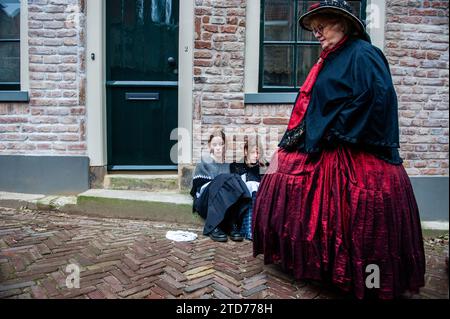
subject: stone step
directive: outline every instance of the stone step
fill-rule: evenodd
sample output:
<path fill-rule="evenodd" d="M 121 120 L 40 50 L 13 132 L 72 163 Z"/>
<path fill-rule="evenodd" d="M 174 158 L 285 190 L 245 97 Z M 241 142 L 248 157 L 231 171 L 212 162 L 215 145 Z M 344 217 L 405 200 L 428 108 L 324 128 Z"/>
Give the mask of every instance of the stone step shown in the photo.
<path fill-rule="evenodd" d="M 104 188 L 114 190 L 126 190 L 149 191 L 177 191 L 179 188 L 179 180 L 178 175 L 173 174 L 171 175 L 162 175 L 124 174 L 107 174 L 104 179 Z"/>
<path fill-rule="evenodd" d="M 91 189 L 92 190 L 79 194 L 77 198 L 77 210 L 82 213 L 88 215 L 102 217 L 125 218 L 145 219 L 146 220 L 171 222 L 201 225 L 204 223 L 198 215 L 192 212 L 192 199 L 189 195 L 171 191 L 173 192 L 152 192 L 127 190 Z"/>

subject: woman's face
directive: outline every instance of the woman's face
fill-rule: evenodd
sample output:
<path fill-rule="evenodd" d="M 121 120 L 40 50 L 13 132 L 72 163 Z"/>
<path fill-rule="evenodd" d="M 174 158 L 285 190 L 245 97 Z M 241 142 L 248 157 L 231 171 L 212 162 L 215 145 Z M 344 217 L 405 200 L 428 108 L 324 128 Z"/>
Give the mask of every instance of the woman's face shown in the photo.
<path fill-rule="evenodd" d="M 249 149 L 247 155 L 246 153 L 248 164 L 256 164 L 259 160 L 259 152 L 258 147 L 254 146 Z"/>
<path fill-rule="evenodd" d="M 342 40 L 345 35 L 343 25 L 337 21 L 323 18 L 317 17 L 311 21 L 310 26 L 313 31 L 313 35 L 319 40 L 323 50 L 334 48 L 333 47 Z"/>
<path fill-rule="evenodd" d="M 224 142 L 221 137 L 217 136 L 210 141 L 209 146 L 211 154 L 217 159 L 220 160 L 223 158 L 224 152 L 224 146 L 225 148 Z"/>

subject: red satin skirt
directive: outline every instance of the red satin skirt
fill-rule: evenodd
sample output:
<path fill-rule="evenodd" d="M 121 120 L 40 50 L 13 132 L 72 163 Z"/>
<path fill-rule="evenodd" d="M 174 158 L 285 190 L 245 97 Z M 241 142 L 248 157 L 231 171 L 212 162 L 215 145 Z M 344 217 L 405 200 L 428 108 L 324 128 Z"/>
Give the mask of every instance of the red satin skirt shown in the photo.
<path fill-rule="evenodd" d="M 406 291 L 415 293 L 424 285 L 425 259 L 419 212 L 409 178 L 403 166 L 390 164 L 369 153 L 344 146 L 331 150 L 325 150 L 318 154 L 306 154 L 298 152 L 286 152 L 280 149 L 275 155 L 258 191 L 252 218 L 254 256 L 264 254 L 265 264 L 276 263 L 299 280 L 309 279 L 329 282 L 361 299 L 370 296 L 385 299 L 396 298 Z"/>

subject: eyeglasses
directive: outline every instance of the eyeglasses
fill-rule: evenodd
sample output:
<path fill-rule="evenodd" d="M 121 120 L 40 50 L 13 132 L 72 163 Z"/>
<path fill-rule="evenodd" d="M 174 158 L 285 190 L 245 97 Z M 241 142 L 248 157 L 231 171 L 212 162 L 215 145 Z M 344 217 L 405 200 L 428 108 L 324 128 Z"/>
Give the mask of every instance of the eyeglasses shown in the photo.
<path fill-rule="evenodd" d="M 330 24 L 324 24 L 326 25 L 320 24 L 315 28 L 312 28 L 312 31 L 313 35 L 319 34 L 323 35 L 323 33 L 324 29 Z"/>

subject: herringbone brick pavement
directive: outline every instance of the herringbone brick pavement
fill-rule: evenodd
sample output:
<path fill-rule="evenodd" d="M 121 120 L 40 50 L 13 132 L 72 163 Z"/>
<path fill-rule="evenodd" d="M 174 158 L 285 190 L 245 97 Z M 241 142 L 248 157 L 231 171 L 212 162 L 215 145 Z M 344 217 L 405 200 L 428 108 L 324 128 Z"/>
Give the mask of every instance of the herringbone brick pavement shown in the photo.
<path fill-rule="evenodd" d="M 319 298 L 343 298 L 334 288 L 310 282 L 297 282 L 274 266 L 264 266 L 261 258 L 252 258 L 252 243 L 248 241 L 238 243 L 230 241 L 226 243 L 217 243 L 201 235 L 201 229 L 191 226 L 141 221 L 95 218 L 37 211 L 4 209 L 0 208 L 0 298 L 115 298 L 144 298 L 155 299 L 172 298 L 229 299 L 300 298 L 304 299 Z M 441 284 L 448 281 L 443 259 L 431 254 L 429 261 L 434 263 L 431 277 L 429 276 L 424 298 L 448 298 L 448 286 Z M 167 230 L 188 230 L 200 235 L 194 242 L 178 243 L 165 239 Z M 80 288 L 67 289 L 66 279 L 69 274 L 66 268 L 68 264 L 77 264 L 80 270 Z"/>

